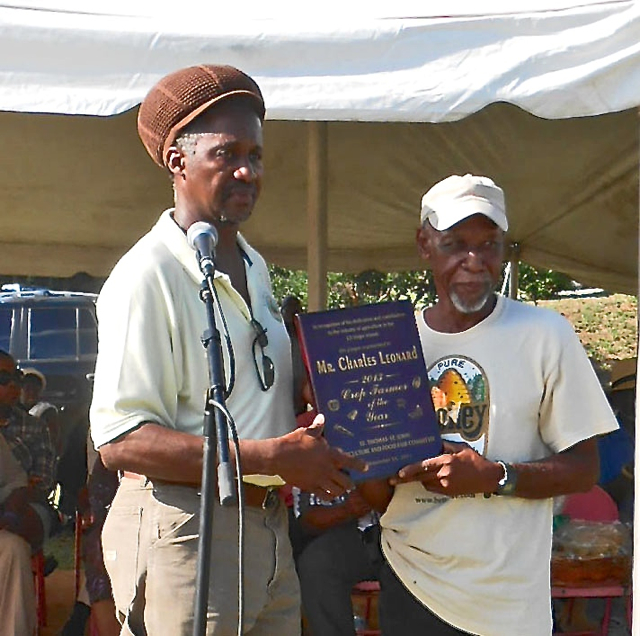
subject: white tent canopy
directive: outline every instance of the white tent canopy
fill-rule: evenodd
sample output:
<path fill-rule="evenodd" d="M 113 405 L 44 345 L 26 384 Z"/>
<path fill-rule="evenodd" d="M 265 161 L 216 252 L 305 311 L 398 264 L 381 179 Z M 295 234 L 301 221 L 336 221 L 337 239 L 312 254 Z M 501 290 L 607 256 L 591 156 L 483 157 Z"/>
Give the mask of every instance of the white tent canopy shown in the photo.
<path fill-rule="evenodd" d="M 239 66 L 256 78 L 265 93 L 269 119 L 292 120 L 441 122 L 458 120 L 494 102 L 510 102 L 542 118 L 565 118 L 615 112 L 638 105 L 640 8 L 630 0 L 566 2 L 519 2 L 484 2 L 481 14 L 465 14 L 475 3 L 450 1 L 421 4 L 419 17 L 394 17 L 411 14 L 414 3 L 398 2 L 386 19 L 348 16 L 319 19 L 259 19 L 273 7 L 250 1 L 242 6 L 249 19 L 220 15 L 220 8 L 204 2 L 182 1 L 179 11 L 141 4 L 95 0 L 89 2 L 52 0 L 45 2 L 14 2 L 0 7 L 2 58 L 13 62 L 2 67 L 2 111 L 114 116 L 136 106 L 156 79 L 175 68 L 204 61 L 221 61 Z M 548 8 L 532 12 L 534 5 Z"/>
<path fill-rule="evenodd" d="M 0 247 L 0 273 L 67 276 L 79 271 L 102 276 L 171 201 L 170 181 L 147 157 L 135 133 L 135 108 L 152 84 L 170 70 L 202 62 L 231 62 L 256 77 L 267 101 L 265 188 L 246 235 L 268 258 L 283 265 L 306 268 L 308 248 L 315 249 L 308 227 L 326 228 L 326 264 L 331 270 L 402 269 L 420 266 L 412 246 L 420 196 L 432 183 L 454 172 L 487 173 L 505 188 L 511 221 L 509 236 L 524 261 L 565 271 L 583 282 L 632 293 L 636 290 L 638 141 L 636 108 L 640 103 L 640 4 L 631 1 L 535 2 L 485 2 L 480 15 L 476 3 L 459 1 L 420 3 L 395 2 L 393 9 L 358 18 L 340 11 L 300 19 L 287 3 L 268 8 L 262 3 L 243 3 L 244 20 L 203 3 L 181 2 L 179 14 L 161 3 L 47 1 L 0 5 L 0 125 L 5 143 L 0 179 L 6 210 Z M 326 216 L 308 220 L 308 172 L 308 122 L 327 121 L 318 129 L 327 153 L 326 175 L 319 188 L 326 199 Z"/>

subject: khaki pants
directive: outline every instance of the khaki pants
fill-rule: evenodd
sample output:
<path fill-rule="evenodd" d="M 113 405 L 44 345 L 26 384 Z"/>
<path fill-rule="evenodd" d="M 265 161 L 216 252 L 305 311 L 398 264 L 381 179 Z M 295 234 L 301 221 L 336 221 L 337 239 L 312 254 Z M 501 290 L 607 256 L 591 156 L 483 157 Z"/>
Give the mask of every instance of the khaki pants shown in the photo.
<path fill-rule="evenodd" d="M 137 636 L 192 635 L 193 623 L 199 520 L 200 496 L 195 488 L 158 483 L 154 484 L 124 478 L 106 520 L 103 536 L 105 562 L 112 582 L 117 611 L 127 619 L 122 633 Z M 300 634 L 299 589 L 288 538 L 286 509 L 277 497 L 274 505 L 266 510 L 250 507 L 245 509 L 245 560 L 244 633 L 256 636 L 294 636 Z M 238 604 L 238 512 L 236 507 L 221 507 L 216 500 L 214 510 L 207 623 L 207 635 L 212 636 L 235 636 L 237 632 Z"/>
<path fill-rule="evenodd" d="M 149 526 L 144 524 L 146 505 L 152 499 L 152 486 L 144 480 L 124 478 L 121 481 L 104 524 L 102 534 L 103 555 L 106 569 L 110 579 L 118 619 L 124 625 L 120 634 L 141 636 L 145 634 L 144 614 L 145 587 L 147 572 L 147 558 L 149 542 Z"/>
<path fill-rule="evenodd" d="M 20 537 L 5 530 L 0 530 L 0 636 L 31 636 L 34 632 L 36 624 L 36 608 L 34 580 L 31 564 L 31 549 L 28 543 Z"/>

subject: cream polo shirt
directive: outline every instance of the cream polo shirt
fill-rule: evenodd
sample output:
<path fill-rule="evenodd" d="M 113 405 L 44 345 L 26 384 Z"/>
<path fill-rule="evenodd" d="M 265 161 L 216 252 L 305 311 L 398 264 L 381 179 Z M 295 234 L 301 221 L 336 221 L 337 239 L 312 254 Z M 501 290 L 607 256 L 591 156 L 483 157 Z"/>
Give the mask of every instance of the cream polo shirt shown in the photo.
<path fill-rule="evenodd" d="M 185 234 L 172 219 L 172 210 L 166 210 L 152 229 L 117 263 L 98 298 L 99 347 L 90 415 L 92 440 L 97 448 L 132 430 L 144 422 L 153 422 L 195 435 L 202 435 L 205 398 L 209 384 L 207 356 L 200 339 L 207 328 L 206 308 L 199 296 L 202 275 Z M 235 385 L 225 404 L 235 419 L 239 438 L 264 439 L 283 435 L 295 428 L 290 341 L 271 290 L 267 267 L 261 256 L 238 234 L 238 243 L 245 253 L 245 268 L 253 315 L 267 331 L 268 343 L 266 353 L 274 362 L 276 383 L 267 391 L 262 391 L 257 377 L 252 349 L 255 332 L 250 323 L 251 311 L 225 275 L 216 271 L 215 284 L 231 338 L 235 369 Z M 216 308 L 216 323 L 222 335 L 222 348 L 227 382 L 230 376 L 230 357 L 223 333 L 221 317 Z M 255 348 L 260 363 L 260 347 Z"/>
<path fill-rule="evenodd" d="M 493 313 L 475 327 L 458 334 L 438 333 L 428 328 L 421 313 L 416 316 L 434 403 L 444 439 L 467 442 L 488 459 L 515 462 L 535 461 L 568 448 L 580 441 L 616 429 L 618 425 L 581 344 L 570 325 L 560 314 L 499 297 Z M 383 550 L 388 561 L 408 589 L 434 613 L 461 630 L 484 636 L 548 636 L 551 632 L 550 589 L 550 556 L 552 533 L 552 500 L 478 495 L 450 498 L 427 491 L 419 483 L 397 486 L 392 500 L 381 521 Z"/>

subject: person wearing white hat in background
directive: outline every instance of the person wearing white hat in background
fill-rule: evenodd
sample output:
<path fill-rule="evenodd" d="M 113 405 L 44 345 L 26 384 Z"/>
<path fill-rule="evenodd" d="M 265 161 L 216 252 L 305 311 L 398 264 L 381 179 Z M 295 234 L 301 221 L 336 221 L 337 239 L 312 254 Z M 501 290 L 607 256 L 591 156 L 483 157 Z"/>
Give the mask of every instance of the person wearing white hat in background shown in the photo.
<path fill-rule="evenodd" d="M 62 442 L 58 408 L 52 403 L 41 399 L 42 393 L 46 388 L 46 378 L 42 372 L 32 367 L 22 368 L 23 378 L 21 396 L 21 403 L 29 414 L 37 418 L 48 428 L 51 440 L 56 450 L 57 457 L 60 457 L 62 450 Z"/>
<path fill-rule="evenodd" d="M 27 411 L 40 402 L 42 393 L 46 387 L 46 379 L 43 373 L 34 367 L 26 367 L 21 369 L 23 377 L 21 396 L 21 401 Z"/>
<path fill-rule="evenodd" d="M 442 428 L 445 453 L 404 468 L 388 482 L 366 482 L 360 490 L 381 513 L 382 547 L 388 564 L 381 571 L 380 617 L 383 634 L 391 636 L 475 634 L 483 636 L 538 636 L 551 633 L 550 566 L 553 496 L 591 489 L 599 476 L 596 436 L 616 429 L 617 423 L 584 350 L 568 322 L 559 314 L 502 297 L 495 293 L 501 274 L 508 226 L 503 191 L 489 178 L 467 174 L 451 176 L 432 187 L 422 198 L 421 223 L 416 235 L 419 254 L 431 268 L 437 293 L 436 304 L 416 313 L 434 403 Z"/>

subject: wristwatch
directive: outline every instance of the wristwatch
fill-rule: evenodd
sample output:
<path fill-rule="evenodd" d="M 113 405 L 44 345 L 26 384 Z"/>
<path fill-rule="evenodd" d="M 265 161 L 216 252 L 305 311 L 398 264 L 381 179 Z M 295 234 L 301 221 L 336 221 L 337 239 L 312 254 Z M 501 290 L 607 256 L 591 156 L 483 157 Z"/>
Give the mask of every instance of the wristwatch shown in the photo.
<path fill-rule="evenodd" d="M 517 482 L 517 471 L 513 465 L 499 460 L 496 462 L 503 468 L 503 477 L 498 481 L 498 486 L 495 492 L 496 495 L 507 496 L 514 496 Z"/>

